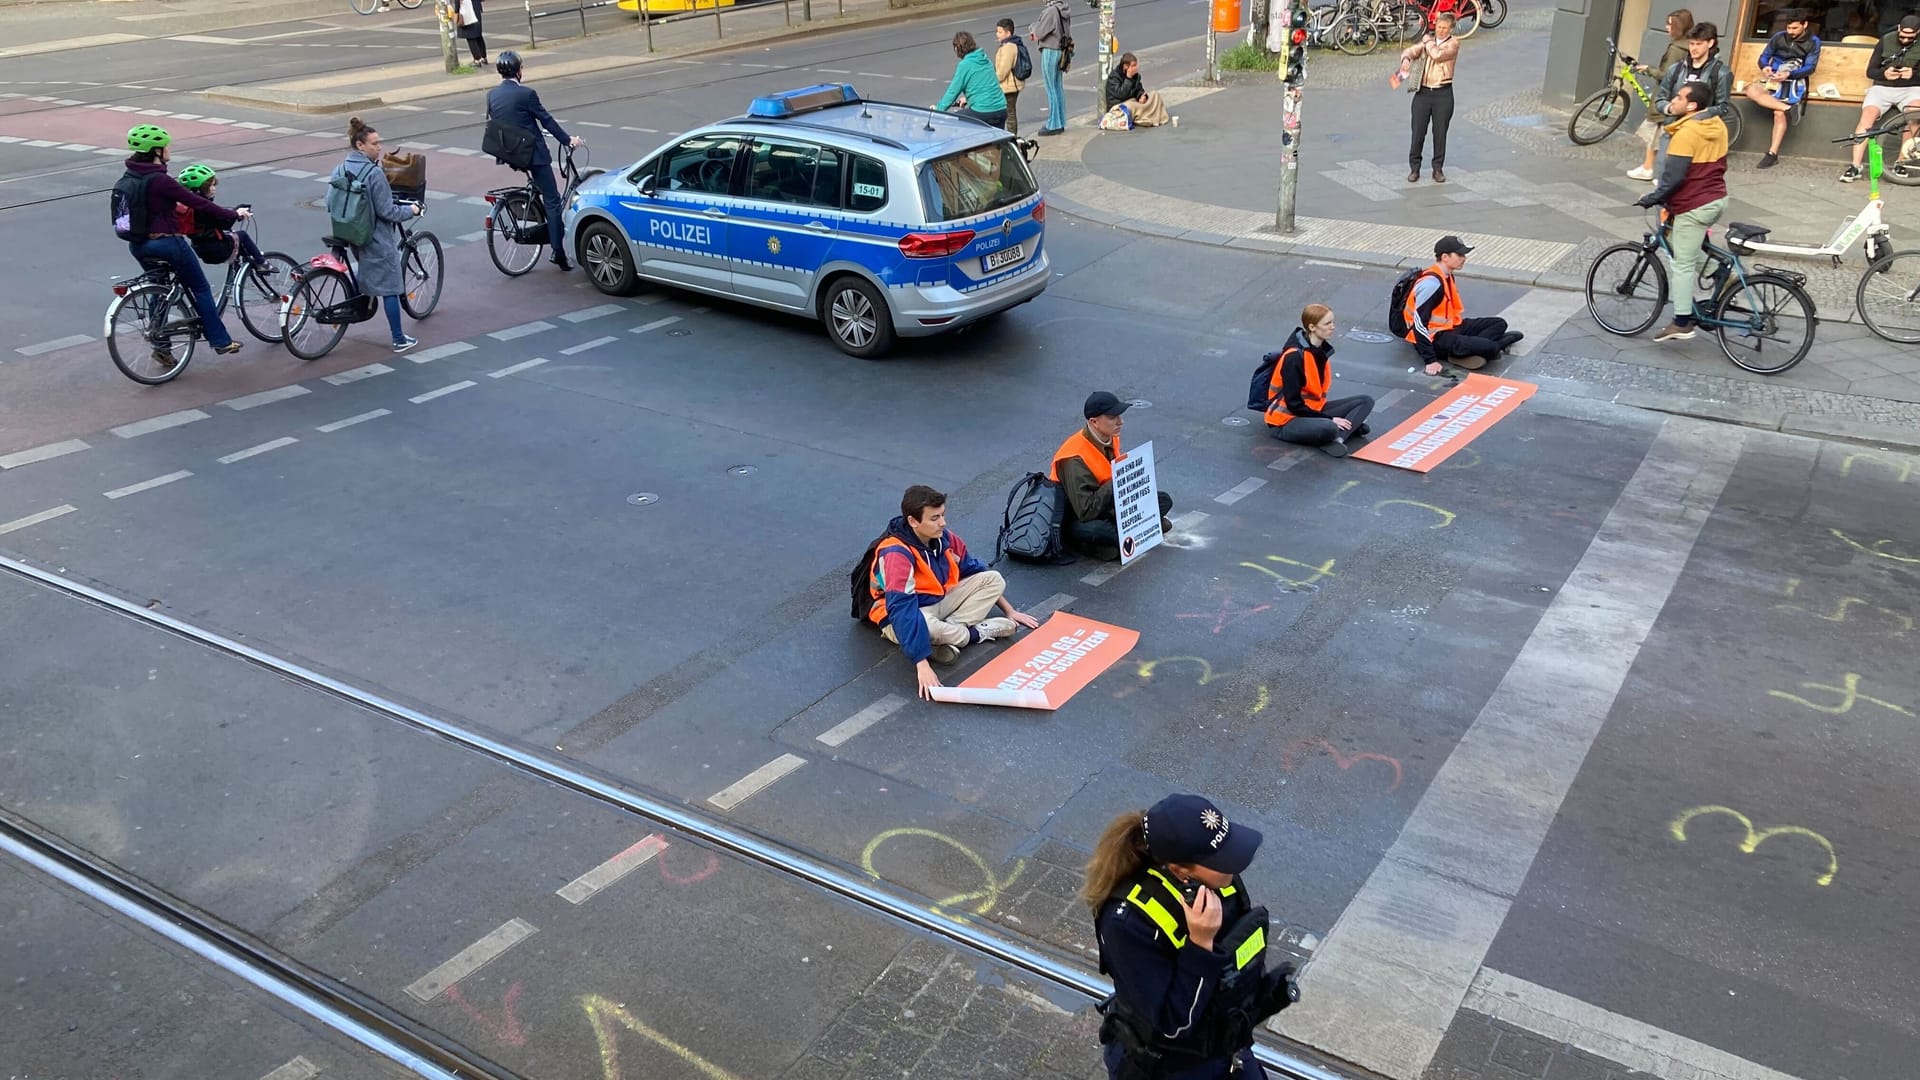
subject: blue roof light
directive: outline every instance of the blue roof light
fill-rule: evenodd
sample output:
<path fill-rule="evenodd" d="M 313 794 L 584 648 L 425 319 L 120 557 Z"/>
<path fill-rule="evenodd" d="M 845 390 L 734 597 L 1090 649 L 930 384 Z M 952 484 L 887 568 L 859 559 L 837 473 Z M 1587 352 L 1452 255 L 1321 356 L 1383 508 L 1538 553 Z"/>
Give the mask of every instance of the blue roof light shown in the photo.
<path fill-rule="evenodd" d="M 848 84 L 820 84 L 812 86 L 755 98 L 750 105 L 747 115 L 762 118 L 787 118 L 813 111 L 861 101 L 856 89 Z"/>

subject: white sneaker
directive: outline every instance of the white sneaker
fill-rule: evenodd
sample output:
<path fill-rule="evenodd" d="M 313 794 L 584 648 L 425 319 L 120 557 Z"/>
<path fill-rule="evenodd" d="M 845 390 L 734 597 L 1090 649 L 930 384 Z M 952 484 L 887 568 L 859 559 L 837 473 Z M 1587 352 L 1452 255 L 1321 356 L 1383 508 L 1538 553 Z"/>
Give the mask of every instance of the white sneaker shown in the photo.
<path fill-rule="evenodd" d="M 1643 166 L 1629 170 L 1626 175 L 1632 179 L 1640 181 L 1652 181 L 1654 178 L 1654 173 L 1652 169 Z"/>
<path fill-rule="evenodd" d="M 980 641 L 988 641 L 1012 637 L 1016 632 L 1016 625 L 1011 618 L 1002 616 L 987 619 L 977 625 Z"/>

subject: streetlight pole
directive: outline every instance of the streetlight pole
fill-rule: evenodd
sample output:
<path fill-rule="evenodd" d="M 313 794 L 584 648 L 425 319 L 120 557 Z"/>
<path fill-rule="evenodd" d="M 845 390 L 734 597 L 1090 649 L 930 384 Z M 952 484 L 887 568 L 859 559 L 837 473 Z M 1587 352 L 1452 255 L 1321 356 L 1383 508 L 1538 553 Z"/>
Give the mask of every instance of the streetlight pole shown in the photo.
<path fill-rule="evenodd" d="M 1303 131 L 1301 116 L 1308 31 L 1307 27 L 1310 16 L 1307 0 L 1292 0 L 1285 55 L 1280 66 L 1280 76 L 1284 84 L 1283 97 L 1281 168 L 1279 179 L 1276 229 L 1283 234 L 1296 233 L 1296 208 L 1300 147 Z"/>
<path fill-rule="evenodd" d="M 1106 81 L 1114 62 L 1115 0 L 1098 0 L 1098 85 L 1096 89 L 1096 98 L 1099 106 L 1096 125 L 1099 117 L 1103 117 L 1111 105 L 1106 99 Z"/>

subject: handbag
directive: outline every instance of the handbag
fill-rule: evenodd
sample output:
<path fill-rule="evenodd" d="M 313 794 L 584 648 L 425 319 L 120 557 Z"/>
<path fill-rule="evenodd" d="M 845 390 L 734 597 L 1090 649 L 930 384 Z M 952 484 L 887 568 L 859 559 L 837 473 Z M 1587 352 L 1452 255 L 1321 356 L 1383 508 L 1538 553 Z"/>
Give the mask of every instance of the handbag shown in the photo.
<path fill-rule="evenodd" d="M 510 125 L 489 116 L 480 149 L 483 153 L 491 156 L 498 162 L 519 171 L 530 171 L 534 163 L 537 148 L 542 140 L 539 134 L 526 128 Z"/>

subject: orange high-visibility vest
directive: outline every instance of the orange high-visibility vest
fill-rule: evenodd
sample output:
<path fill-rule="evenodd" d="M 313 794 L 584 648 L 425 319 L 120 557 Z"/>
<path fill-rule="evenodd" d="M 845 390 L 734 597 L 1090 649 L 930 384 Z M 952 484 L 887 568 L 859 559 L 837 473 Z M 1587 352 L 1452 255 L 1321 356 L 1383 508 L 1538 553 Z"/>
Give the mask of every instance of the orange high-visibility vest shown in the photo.
<path fill-rule="evenodd" d="M 1310 349 L 1289 348 L 1285 350 L 1274 368 L 1269 391 L 1270 408 L 1265 414 L 1267 425 L 1281 427 L 1296 417 L 1287 411 L 1282 390 L 1283 382 L 1282 371 L 1290 355 L 1305 351 L 1303 364 L 1304 382 L 1301 395 L 1303 404 L 1308 408 L 1324 412 L 1327 398 L 1328 366 Z"/>
<path fill-rule="evenodd" d="M 1430 319 L 1426 324 L 1430 332 L 1429 337 L 1458 326 L 1463 321 L 1464 312 L 1455 281 L 1437 262 L 1423 273 L 1440 279 L 1442 288 L 1441 301 L 1435 308 Z M 1404 339 L 1410 343 L 1415 342 L 1421 323 L 1417 301 L 1417 289 L 1408 291 L 1403 317 L 1409 328 Z"/>
<path fill-rule="evenodd" d="M 895 536 L 890 536 L 876 547 L 869 577 L 870 589 L 873 599 L 868 616 L 869 621 L 876 625 L 884 625 L 887 617 L 884 576 L 881 565 L 882 557 L 888 550 L 897 548 L 906 551 L 914 562 L 914 576 L 909 590 L 916 595 L 942 597 L 950 586 L 958 581 L 960 561 L 950 544 L 943 547 L 942 556 L 946 564 L 947 573 L 944 580 L 936 575 L 933 567 L 925 557 L 924 549 L 906 543 Z"/>
<path fill-rule="evenodd" d="M 1098 483 L 1108 483 L 1111 479 L 1113 461 L 1109 460 L 1084 426 L 1080 431 L 1068 437 L 1056 452 L 1049 470 L 1049 479 L 1059 483 L 1058 464 L 1063 459 L 1076 457 L 1085 463 Z M 1113 460 L 1117 460 L 1123 456 L 1120 439 L 1117 434 L 1112 441 Z"/>

